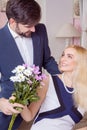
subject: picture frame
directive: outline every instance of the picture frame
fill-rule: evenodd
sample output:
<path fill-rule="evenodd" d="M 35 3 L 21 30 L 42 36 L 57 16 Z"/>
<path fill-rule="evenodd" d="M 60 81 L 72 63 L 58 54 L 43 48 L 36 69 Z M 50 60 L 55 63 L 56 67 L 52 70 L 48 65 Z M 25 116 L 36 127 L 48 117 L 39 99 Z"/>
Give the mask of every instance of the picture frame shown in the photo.
<path fill-rule="evenodd" d="M 8 0 L 0 0 L 0 10 L 1 12 L 5 12 L 6 8 L 6 4 Z"/>
<path fill-rule="evenodd" d="M 73 14 L 74 18 L 79 18 L 80 16 L 80 7 L 79 0 L 73 0 Z"/>

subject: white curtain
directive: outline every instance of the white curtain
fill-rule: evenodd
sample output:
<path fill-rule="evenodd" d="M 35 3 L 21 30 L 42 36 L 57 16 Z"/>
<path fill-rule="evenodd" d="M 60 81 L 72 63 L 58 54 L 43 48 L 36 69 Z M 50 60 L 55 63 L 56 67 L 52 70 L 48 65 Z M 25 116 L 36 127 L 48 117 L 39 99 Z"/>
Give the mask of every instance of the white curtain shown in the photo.
<path fill-rule="evenodd" d="M 80 18 L 81 22 L 82 34 L 81 41 L 81 45 L 86 48 L 87 48 L 87 0 L 82 0 L 78 1 L 80 2 L 80 14 L 81 18 L 80 16 L 81 20 Z"/>

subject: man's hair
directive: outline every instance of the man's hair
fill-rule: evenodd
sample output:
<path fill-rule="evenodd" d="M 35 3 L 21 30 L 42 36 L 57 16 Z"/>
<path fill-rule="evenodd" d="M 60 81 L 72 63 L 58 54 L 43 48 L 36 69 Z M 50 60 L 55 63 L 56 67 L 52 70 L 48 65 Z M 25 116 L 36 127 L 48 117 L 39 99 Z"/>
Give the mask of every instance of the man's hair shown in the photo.
<path fill-rule="evenodd" d="M 38 3 L 34 0 L 10 0 L 7 2 L 6 9 L 6 13 L 8 20 L 11 18 L 12 18 L 18 23 L 24 24 L 31 25 L 35 24 L 39 22 L 41 17 L 41 9 Z"/>

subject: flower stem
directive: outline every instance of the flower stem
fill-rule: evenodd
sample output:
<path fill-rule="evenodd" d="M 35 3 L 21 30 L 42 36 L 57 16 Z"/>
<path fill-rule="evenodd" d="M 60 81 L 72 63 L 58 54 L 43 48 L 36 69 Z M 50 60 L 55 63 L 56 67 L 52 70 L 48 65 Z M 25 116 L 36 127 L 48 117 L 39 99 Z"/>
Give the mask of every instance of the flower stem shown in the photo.
<path fill-rule="evenodd" d="M 12 130 L 13 125 L 17 116 L 17 114 L 13 114 L 9 125 L 8 130 Z"/>

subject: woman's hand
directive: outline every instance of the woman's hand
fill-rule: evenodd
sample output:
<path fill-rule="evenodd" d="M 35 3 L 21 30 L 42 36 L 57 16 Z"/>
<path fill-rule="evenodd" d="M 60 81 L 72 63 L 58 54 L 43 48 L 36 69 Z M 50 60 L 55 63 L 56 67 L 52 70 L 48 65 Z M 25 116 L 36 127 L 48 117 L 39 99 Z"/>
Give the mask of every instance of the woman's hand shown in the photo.
<path fill-rule="evenodd" d="M 82 127 L 84 128 L 75 129 L 78 130 L 87 130 L 87 127 Z"/>

